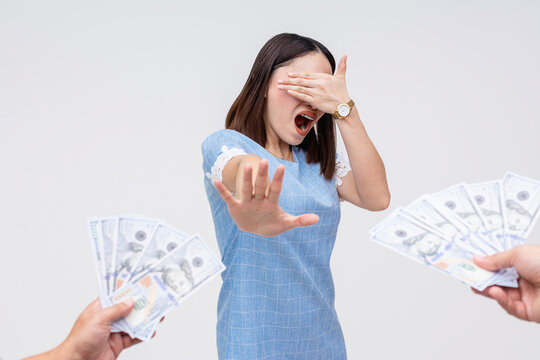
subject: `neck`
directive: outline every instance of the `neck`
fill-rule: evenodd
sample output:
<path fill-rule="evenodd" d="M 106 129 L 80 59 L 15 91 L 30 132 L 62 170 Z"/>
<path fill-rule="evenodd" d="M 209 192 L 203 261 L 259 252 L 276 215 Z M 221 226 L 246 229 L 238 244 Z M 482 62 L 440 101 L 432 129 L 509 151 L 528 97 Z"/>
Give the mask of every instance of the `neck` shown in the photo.
<path fill-rule="evenodd" d="M 266 143 L 265 147 L 269 152 L 282 159 L 291 161 L 293 160 L 292 151 L 290 145 L 278 138 L 276 139 L 268 139 Z"/>
<path fill-rule="evenodd" d="M 289 144 L 285 142 L 281 139 L 277 135 L 265 120 L 266 136 L 266 140 L 265 149 L 267 150 L 275 156 L 284 160 L 294 161 L 291 148 Z"/>

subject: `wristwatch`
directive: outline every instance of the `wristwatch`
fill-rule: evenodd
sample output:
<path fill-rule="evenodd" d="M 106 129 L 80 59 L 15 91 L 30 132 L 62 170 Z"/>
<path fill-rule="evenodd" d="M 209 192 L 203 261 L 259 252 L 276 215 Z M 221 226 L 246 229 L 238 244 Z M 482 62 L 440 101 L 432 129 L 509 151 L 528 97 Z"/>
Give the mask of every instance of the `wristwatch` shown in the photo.
<path fill-rule="evenodd" d="M 331 116 L 335 119 L 340 119 L 344 117 L 348 116 L 354 104 L 352 98 L 349 102 L 340 104 L 338 105 L 336 111 Z"/>

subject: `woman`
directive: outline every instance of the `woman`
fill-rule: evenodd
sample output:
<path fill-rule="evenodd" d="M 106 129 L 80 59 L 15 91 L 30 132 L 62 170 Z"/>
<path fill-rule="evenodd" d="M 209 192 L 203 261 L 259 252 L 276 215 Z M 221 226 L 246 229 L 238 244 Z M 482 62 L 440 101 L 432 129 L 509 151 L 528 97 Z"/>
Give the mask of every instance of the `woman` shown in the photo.
<path fill-rule="evenodd" d="M 346 57 L 342 58 L 334 76 L 335 61 L 328 49 L 315 40 L 294 34 L 284 33 L 275 36 L 266 43 L 258 54 L 246 84 L 227 115 L 226 128 L 210 135 L 202 144 L 206 191 L 210 204 L 223 262 L 227 266 L 218 303 L 217 343 L 219 359 L 346 359 L 346 353 L 342 332 L 334 307 L 334 288 L 329 263 L 340 217 L 340 198 L 368 210 L 382 210 L 388 207 L 390 197 L 383 163 L 366 133 L 355 106 L 348 95 L 345 82 Z M 335 122 L 340 129 L 350 161 L 336 154 Z M 333 114 L 341 106 L 341 118 L 334 121 Z M 348 105 L 353 107 L 347 115 Z M 274 174 L 271 182 L 268 174 Z"/>

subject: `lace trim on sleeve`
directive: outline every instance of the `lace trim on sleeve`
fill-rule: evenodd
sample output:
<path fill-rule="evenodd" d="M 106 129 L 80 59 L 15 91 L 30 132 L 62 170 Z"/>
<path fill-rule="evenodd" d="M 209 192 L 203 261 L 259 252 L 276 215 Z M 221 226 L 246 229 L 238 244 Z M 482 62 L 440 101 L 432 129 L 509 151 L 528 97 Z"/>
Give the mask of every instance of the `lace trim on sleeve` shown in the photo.
<path fill-rule="evenodd" d="M 222 182 L 222 173 L 228 161 L 235 156 L 242 155 L 246 155 L 246 153 L 243 149 L 232 147 L 230 148 L 224 144 L 221 148 L 222 153 L 218 156 L 211 169 L 211 172 L 206 172 L 206 176 L 211 179 L 217 179 Z"/>
<path fill-rule="evenodd" d="M 341 186 L 342 182 L 341 178 L 343 178 L 351 169 L 349 161 L 340 153 L 336 153 L 336 168 L 335 173 L 333 178 L 337 186 Z"/>

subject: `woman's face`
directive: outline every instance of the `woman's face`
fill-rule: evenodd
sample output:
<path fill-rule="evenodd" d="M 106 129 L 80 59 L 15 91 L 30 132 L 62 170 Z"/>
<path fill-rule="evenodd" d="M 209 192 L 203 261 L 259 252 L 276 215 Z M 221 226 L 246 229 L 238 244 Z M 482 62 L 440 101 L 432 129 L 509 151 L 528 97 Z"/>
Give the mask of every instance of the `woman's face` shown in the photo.
<path fill-rule="evenodd" d="M 286 65 L 276 69 L 271 75 L 266 95 L 266 99 L 264 113 L 264 120 L 267 136 L 267 141 L 279 139 L 290 145 L 299 145 L 307 134 L 324 113 L 321 111 L 312 107 L 307 103 L 294 97 L 286 91 L 277 88 L 278 84 L 277 81 L 281 79 L 285 80 L 289 78 L 287 74 L 290 72 L 313 73 L 325 73 L 332 75 L 331 65 L 325 56 L 319 52 L 312 52 L 294 59 Z M 297 115 L 306 114 L 315 120 L 312 121 Z"/>

